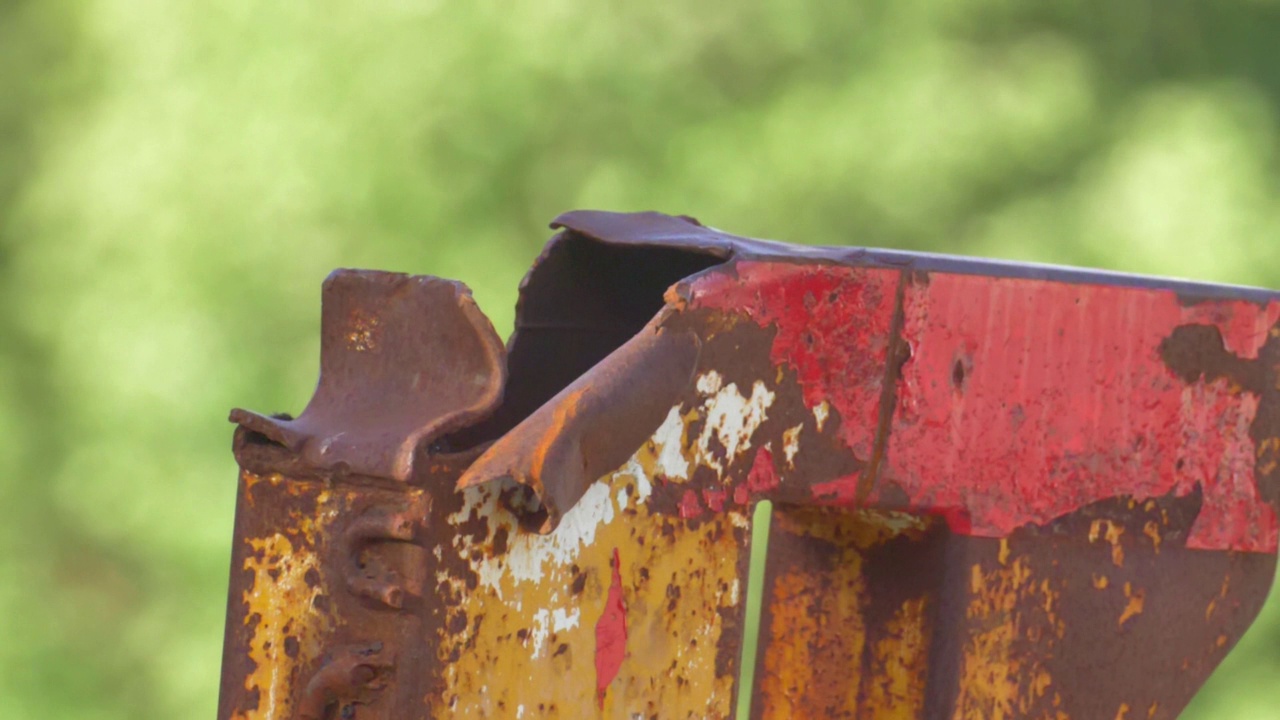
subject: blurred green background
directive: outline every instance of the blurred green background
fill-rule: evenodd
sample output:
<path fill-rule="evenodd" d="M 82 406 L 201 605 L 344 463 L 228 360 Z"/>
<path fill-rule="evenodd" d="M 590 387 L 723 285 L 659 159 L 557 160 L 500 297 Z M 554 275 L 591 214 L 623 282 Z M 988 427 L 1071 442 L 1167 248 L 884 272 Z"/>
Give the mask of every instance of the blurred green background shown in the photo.
<path fill-rule="evenodd" d="M 1280 156 L 1280 8 L 1274 0 L 1013 3 L 1002 0 L 710 3 L 429 0 L 162 2 L 158 0 L 4 0 L 0 7 L 0 644 L 0 716 L 18 718 L 206 720 L 214 716 L 236 475 L 226 414 L 234 404 L 266 411 L 301 410 L 316 380 L 320 281 L 334 267 L 357 265 L 464 279 L 503 333 L 510 329 L 515 288 L 560 211 L 577 207 L 686 213 L 740 234 L 822 244 L 860 244 L 1066 263 L 1280 288 Z M 1280 597 L 1184 717 L 1223 720 L 1280 718 Z"/>

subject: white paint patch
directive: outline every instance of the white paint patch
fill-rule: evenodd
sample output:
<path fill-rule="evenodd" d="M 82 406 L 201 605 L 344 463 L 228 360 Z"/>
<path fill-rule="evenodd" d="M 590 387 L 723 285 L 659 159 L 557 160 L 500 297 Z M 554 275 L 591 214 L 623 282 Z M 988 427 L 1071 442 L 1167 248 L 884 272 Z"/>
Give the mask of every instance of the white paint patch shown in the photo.
<path fill-rule="evenodd" d="M 800 433 L 803 428 L 803 424 L 799 424 L 783 432 L 783 443 L 784 455 L 786 462 L 789 467 L 794 468 L 794 459 L 799 449 L 799 445 L 798 440 Z"/>
<path fill-rule="evenodd" d="M 680 413 L 680 406 L 672 408 L 664 421 L 655 433 L 652 439 L 656 455 L 656 470 L 672 480 L 688 480 L 690 467 L 688 460 L 684 457 L 685 425 Z M 701 388 L 701 379 L 698 384 Z"/>
<path fill-rule="evenodd" d="M 542 582 L 548 573 L 568 566 L 577 560 L 582 549 L 593 544 L 600 528 L 614 521 L 625 509 L 645 503 L 652 493 L 653 485 L 637 457 L 633 456 L 621 469 L 589 486 L 581 499 L 563 517 L 554 531 L 546 535 L 532 533 L 517 527 L 516 519 L 498 504 L 499 490 L 494 487 L 480 486 L 465 490 L 463 507 L 448 519 L 455 527 L 475 517 L 486 517 L 492 534 L 505 529 L 509 536 L 507 553 L 499 557 L 469 552 L 458 536 L 453 543 L 460 556 L 471 564 L 479 583 L 503 598 L 503 582 Z M 612 491 L 619 480 L 634 482 Z"/>
<path fill-rule="evenodd" d="M 530 630 L 531 656 L 532 659 L 538 659 L 542 653 L 543 648 L 550 633 L 550 612 L 544 608 L 537 611 L 533 617 L 533 624 Z"/>
<path fill-rule="evenodd" d="M 751 438 L 766 418 L 766 412 L 777 396 L 758 380 L 754 383 L 750 398 L 743 395 L 734 382 L 722 387 L 719 375 L 712 370 L 698 380 L 699 389 L 715 390 L 703 404 L 705 426 L 695 445 L 698 462 L 716 470 L 722 478 L 726 467 L 751 447 Z M 721 463 L 711 452 L 710 443 L 713 436 L 725 450 L 725 462 Z"/>
<path fill-rule="evenodd" d="M 501 585 L 501 580 L 503 573 L 503 567 L 497 563 L 486 562 L 479 564 L 475 569 L 480 584 L 494 589 L 500 599 L 504 598 L 503 597 Z"/>
<path fill-rule="evenodd" d="M 621 476 L 625 475 L 635 481 L 636 502 L 641 505 L 649 498 L 652 492 L 652 485 L 646 473 L 637 458 L 633 456 L 628 462 L 617 471 L 616 475 Z"/>
<path fill-rule="evenodd" d="M 617 511 L 609 485 L 603 481 L 598 481 L 589 487 L 582 497 L 562 518 L 560 523 L 551 534 L 541 535 L 522 531 L 513 533 L 505 560 L 506 567 L 514 580 L 540 582 L 543 577 L 543 565 L 549 562 L 554 565 L 567 565 L 576 559 L 581 548 L 592 544 L 599 527 L 612 521 Z M 497 557 L 487 562 L 501 562 Z"/>
<path fill-rule="evenodd" d="M 813 413 L 816 421 L 817 429 L 820 433 L 822 431 L 829 414 L 829 407 L 828 402 L 824 400 L 819 404 L 813 408 Z"/>
<path fill-rule="evenodd" d="M 515 517 L 499 501 L 502 485 L 491 484 L 465 489 L 463 507 L 448 519 L 455 527 L 476 518 L 487 518 L 491 540 L 501 530 L 508 534 L 508 551 L 500 556 L 477 552 L 458 534 L 454 539 L 453 548 L 475 571 L 479 584 L 503 599 L 503 587 L 525 582 L 539 583 L 576 562 L 584 548 L 594 544 L 600 528 L 615 521 L 625 511 L 644 504 L 653 492 L 653 479 L 636 454 L 616 472 L 593 483 L 552 532 L 543 536 L 519 528 Z M 766 419 L 766 413 L 777 397 L 760 380 L 754 383 L 749 397 L 743 395 L 734 383 L 725 384 L 717 372 L 711 371 L 698 378 L 696 387 L 704 395 L 702 405 L 682 414 L 680 406 L 674 407 L 650 440 L 655 459 L 655 470 L 672 479 L 688 479 L 694 463 L 714 468 L 722 478 L 726 468 L 750 450 L 752 437 Z M 532 652 L 539 653 L 548 633 L 577 626 L 581 619 L 577 612 L 540 610 L 531 629 Z M 688 448 L 686 418 L 697 415 L 706 419 L 699 438 Z M 740 513 L 729 512 L 730 519 L 736 527 L 749 528 L 749 519 Z M 710 453 L 713 437 L 726 453 L 719 458 Z M 735 584 L 733 593 L 735 605 L 739 591 Z M 510 601 L 519 605 L 519 592 Z M 796 451 L 787 450 L 788 461 Z M 434 550 L 441 557 L 441 547 Z"/>
<path fill-rule="evenodd" d="M 717 371 L 712 370 L 699 377 L 696 383 L 696 387 L 701 394 L 705 396 L 713 395 L 719 392 L 722 384 L 722 378 Z"/>
<path fill-rule="evenodd" d="M 579 626 L 581 611 L 577 608 L 569 610 L 558 608 L 552 612 L 552 628 L 554 632 L 560 632 L 575 628 Z"/>
<path fill-rule="evenodd" d="M 530 630 L 530 641 L 531 659 L 537 659 L 542 655 L 548 640 L 552 633 L 557 633 L 577 628 L 580 623 L 581 614 L 579 609 L 570 609 L 558 608 L 554 610 L 548 610 L 544 608 L 537 611 L 533 617 L 533 624 Z"/>

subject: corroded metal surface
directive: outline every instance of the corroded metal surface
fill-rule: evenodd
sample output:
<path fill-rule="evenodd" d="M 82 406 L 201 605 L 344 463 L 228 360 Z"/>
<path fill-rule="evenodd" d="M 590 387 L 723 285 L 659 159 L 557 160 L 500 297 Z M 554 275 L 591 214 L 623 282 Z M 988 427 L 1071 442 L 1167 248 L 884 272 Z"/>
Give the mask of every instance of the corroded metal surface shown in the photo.
<path fill-rule="evenodd" d="M 802 248 L 731 237 L 683 217 L 570 212 L 522 286 L 515 333 L 505 351 L 463 287 L 442 280 L 342 270 L 325 283 L 321 387 L 298 420 L 234 411 L 240 483 L 219 718 L 888 718 L 1168 718 L 1176 715 L 1257 615 L 1274 575 L 1280 503 L 1280 293 L 1097 273 L 871 250 Z M 766 499 L 774 504 L 754 675 L 742 678 L 752 509 Z M 738 690 L 750 681 L 750 706 L 738 707 Z"/>

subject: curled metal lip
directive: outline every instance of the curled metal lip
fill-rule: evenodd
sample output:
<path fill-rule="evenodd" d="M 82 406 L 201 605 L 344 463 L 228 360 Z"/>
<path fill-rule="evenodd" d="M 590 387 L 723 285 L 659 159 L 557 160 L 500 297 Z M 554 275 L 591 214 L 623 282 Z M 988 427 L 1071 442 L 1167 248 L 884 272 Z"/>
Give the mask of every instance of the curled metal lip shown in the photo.
<path fill-rule="evenodd" d="M 597 478 L 617 468 L 658 427 L 675 397 L 691 382 L 697 355 L 696 339 L 690 333 L 662 328 L 661 316 L 585 375 L 567 387 L 486 450 L 459 478 L 457 490 L 506 478 L 530 487 L 539 498 L 547 518 L 536 528 L 543 533 L 551 531 Z M 644 388 L 638 388 L 635 381 L 643 376 Z"/>

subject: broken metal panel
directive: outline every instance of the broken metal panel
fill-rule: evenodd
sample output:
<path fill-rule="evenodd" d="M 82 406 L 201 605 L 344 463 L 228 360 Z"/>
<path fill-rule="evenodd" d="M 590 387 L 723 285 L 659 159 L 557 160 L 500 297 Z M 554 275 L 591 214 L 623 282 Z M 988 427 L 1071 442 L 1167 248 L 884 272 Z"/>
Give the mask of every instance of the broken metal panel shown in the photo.
<path fill-rule="evenodd" d="M 298 421 L 237 411 L 236 455 L 242 469 L 219 718 L 603 717 L 726 718 L 748 709 L 753 717 L 984 718 L 1174 717 L 1258 613 L 1274 571 L 1280 484 L 1280 295 L 1261 291 L 882 251 L 793 247 L 731 237 L 686 219 L 650 214 L 570 213 L 523 285 L 516 332 L 505 352 L 461 285 L 400 275 L 339 272 L 326 283 L 321 387 Z M 776 504 L 751 708 L 737 708 L 752 509 L 762 499 Z"/>
<path fill-rule="evenodd" d="M 622 464 L 649 436 L 671 409 L 671 402 L 688 386 L 698 353 L 696 334 L 690 328 L 664 327 L 660 319 L 626 341 L 592 372 L 575 380 L 521 423 L 518 430 L 495 441 L 458 481 L 460 489 L 511 477 L 536 492 L 546 519 L 540 530 L 546 532 L 557 526 L 564 513 L 574 506 L 597 479 Z M 637 392 L 636 379 L 645 378 L 644 392 Z"/>

